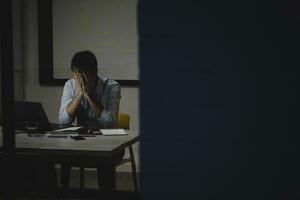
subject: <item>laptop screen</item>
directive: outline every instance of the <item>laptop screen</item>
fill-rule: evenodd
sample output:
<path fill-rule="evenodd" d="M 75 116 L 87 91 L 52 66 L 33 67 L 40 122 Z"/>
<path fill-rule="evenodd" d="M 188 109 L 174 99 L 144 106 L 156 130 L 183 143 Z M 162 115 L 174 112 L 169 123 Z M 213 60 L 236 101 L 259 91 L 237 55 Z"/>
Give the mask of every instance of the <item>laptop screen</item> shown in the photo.
<path fill-rule="evenodd" d="M 14 111 L 15 117 L 15 126 L 17 130 L 25 130 L 25 122 L 36 121 L 38 122 L 38 129 L 42 131 L 48 130 L 50 128 L 50 124 L 46 114 L 41 103 L 37 102 L 19 101 L 15 101 L 15 113 Z"/>

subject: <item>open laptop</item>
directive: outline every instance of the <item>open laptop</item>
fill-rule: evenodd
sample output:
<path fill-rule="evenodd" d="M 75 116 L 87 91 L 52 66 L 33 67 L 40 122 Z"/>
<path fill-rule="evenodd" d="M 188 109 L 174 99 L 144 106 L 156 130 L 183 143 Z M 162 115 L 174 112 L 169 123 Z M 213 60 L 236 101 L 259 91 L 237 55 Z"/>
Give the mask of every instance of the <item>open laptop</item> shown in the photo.
<path fill-rule="evenodd" d="M 14 119 L 16 130 L 24 131 L 25 129 L 25 122 L 36 121 L 38 122 L 38 131 L 41 132 L 49 131 L 67 127 L 67 126 L 59 124 L 56 124 L 50 123 L 41 103 L 39 102 L 19 101 L 15 101 L 15 105 L 14 103 L 15 109 L 14 114 L 15 118 Z"/>

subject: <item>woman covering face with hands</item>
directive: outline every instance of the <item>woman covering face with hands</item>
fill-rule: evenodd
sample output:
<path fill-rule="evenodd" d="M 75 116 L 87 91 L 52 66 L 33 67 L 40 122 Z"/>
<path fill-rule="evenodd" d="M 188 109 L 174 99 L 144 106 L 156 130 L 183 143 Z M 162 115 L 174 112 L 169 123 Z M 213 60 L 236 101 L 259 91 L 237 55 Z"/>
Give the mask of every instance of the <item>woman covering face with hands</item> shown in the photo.
<path fill-rule="evenodd" d="M 82 51 L 84 52 L 79 52 L 74 55 L 71 62 L 71 69 L 73 73 L 73 78 L 67 81 L 65 84 L 61 100 L 61 104 L 59 112 L 59 122 L 62 124 L 70 124 L 74 122 L 75 118 L 77 118 L 77 125 L 83 126 L 82 125 L 93 128 L 114 128 L 117 124 L 117 116 L 119 111 L 120 93 L 120 87 L 118 83 L 110 78 L 98 76 L 97 58 L 89 51 Z"/>

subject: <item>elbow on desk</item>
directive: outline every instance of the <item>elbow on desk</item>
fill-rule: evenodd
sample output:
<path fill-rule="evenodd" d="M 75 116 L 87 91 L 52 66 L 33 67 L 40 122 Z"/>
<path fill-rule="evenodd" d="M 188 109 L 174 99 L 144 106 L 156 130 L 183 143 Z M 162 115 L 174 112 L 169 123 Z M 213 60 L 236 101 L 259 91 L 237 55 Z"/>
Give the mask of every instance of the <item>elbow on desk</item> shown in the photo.
<path fill-rule="evenodd" d="M 111 118 L 101 121 L 101 127 L 104 128 L 108 129 L 111 128 L 116 128 L 117 126 L 116 120 L 113 119 L 115 118 Z"/>
<path fill-rule="evenodd" d="M 99 118 L 98 119 L 99 124 L 100 122 L 100 127 L 105 128 L 116 128 L 117 124 L 117 120 L 115 118 L 112 113 L 106 110 L 104 110 L 101 114 Z"/>
<path fill-rule="evenodd" d="M 60 113 L 58 117 L 58 120 L 59 124 L 68 125 L 72 123 L 72 119 L 68 116 L 65 116 L 69 114 L 64 115 L 66 114 L 64 113 Z"/>

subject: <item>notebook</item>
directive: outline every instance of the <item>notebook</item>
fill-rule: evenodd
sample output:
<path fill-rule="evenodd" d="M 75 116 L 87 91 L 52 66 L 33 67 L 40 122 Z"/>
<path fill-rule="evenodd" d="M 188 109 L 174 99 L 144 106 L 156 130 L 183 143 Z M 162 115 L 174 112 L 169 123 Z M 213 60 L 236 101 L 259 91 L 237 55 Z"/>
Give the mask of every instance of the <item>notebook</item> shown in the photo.
<path fill-rule="evenodd" d="M 100 129 L 102 133 L 102 135 L 112 135 L 110 136 L 117 135 L 128 135 L 128 133 L 123 129 Z"/>

